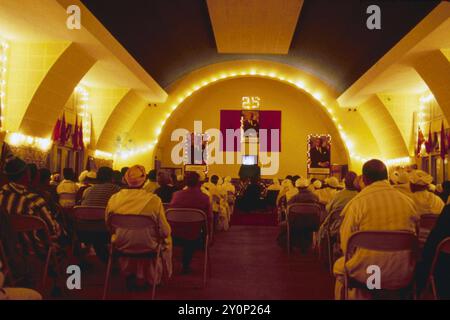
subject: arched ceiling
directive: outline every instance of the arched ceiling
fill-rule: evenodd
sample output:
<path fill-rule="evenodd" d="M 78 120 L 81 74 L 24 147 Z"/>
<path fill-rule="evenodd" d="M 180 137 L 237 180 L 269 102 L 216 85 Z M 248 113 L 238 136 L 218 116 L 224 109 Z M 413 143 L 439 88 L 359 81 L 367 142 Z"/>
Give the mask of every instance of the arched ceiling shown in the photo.
<path fill-rule="evenodd" d="M 263 59 L 285 63 L 309 72 L 320 78 L 341 93 L 345 90 L 361 76 L 435 7 L 440 1 L 417 1 L 305 0 L 301 11 L 288 55 L 268 55 L 218 54 L 206 0 L 136 0 L 127 2 L 103 0 L 81 0 L 105 26 L 161 86 L 166 87 L 184 75 L 207 65 L 225 61 L 244 59 Z M 382 30 L 371 31 L 366 28 L 366 8 L 373 3 L 379 5 L 382 12 Z"/>

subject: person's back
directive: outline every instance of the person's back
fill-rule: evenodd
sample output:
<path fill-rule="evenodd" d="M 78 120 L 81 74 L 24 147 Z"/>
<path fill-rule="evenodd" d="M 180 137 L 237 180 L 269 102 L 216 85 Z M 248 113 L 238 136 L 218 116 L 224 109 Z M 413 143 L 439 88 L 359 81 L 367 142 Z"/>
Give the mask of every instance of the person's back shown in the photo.
<path fill-rule="evenodd" d="M 171 179 L 169 175 L 163 172 L 161 172 L 158 176 L 158 182 L 159 186 L 154 192 L 156 195 L 160 197 L 163 203 L 170 203 L 172 199 L 173 195 L 177 190 L 176 189 L 173 185 Z"/>
<path fill-rule="evenodd" d="M 71 207 L 75 206 L 76 202 L 76 195 L 79 189 L 77 185 L 74 181 L 75 179 L 75 175 L 73 169 L 69 168 L 64 168 L 63 171 L 64 180 L 58 185 L 56 190 L 58 194 L 59 198 L 59 202 L 62 207 Z"/>
<path fill-rule="evenodd" d="M 119 191 L 120 191 L 120 187 L 112 183 L 113 173 L 113 169 L 106 167 L 100 167 L 97 174 L 98 183 L 87 189 L 85 191 L 83 195 L 82 206 L 106 207 L 111 196 Z"/>
<path fill-rule="evenodd" d="M 347 249 L 348 241 L 353 233 L 360 231 L 410 231 L 415 233 L 418 220 L 418 216 L 413 201 L 408 197 L 394 189 L 387 179 L 387 169 L 380 160 L 371 160 L 363 166 L 363 177 L 366 187 L 349 202 L 341 214 L 344 218 L 340 229 L 341 247 L 344 255 Z M 351 277 L 365 284 L 367 277 L 366 267 L 370 265 L 377 265 L 382 271 L 383 289 L 399 289 L 408 284 L 411 279 L 415 265 L 410 252 L 389 252 L 371 251 L 364 249 L 358 249 L 347 263 L 346 267 L 349 271 Z M 334 267 L 335 274 L 343 274 L 343 258 L 339 258 Z"/>
<path fill-rule="evenodd" d="M 440 197 L 433 193 L 427 190 L 433 180 L 432 176 L 425 172 L 420 170 L 416 170 L 411 173 L 410 177 L 411 191 L 412 192 L 410 196 L 414 202 L 419 215 L 428 214 L 440 214 L 444 208 L 445 204 Z"/>
<path fill-rule="evenodd" d="M 319 198 L 312 192 L 306 188 L 302 188 L 298 190 L 298 193 L 289 199 L 288 204 L 289 205 L 297 203 L 317 203 L 319 202 Z"/>
<path fill-rule="evenodd" d="M 144 190 L 143 187 L 146 179 L 145 168 L 141 166 L 133 166 L 127 170 L 124 179 L 128 186 L 128 189 L 123 189 L 113 195 L 109 201 L 106 210 L 106 220 L 108 220 L 111 214 L 136 215 L 144 215 L 149 217 L 155 222 L 152 226 L 143 230 L 120 229 L 116 230 L 114 237 L 115 246 L 121 250 L 141 248 L 146 248 L 156 249 L 158 244 L 162 244 L 162 266 L 158 266 L 155 270 L 152 263 L 148 264 L 145 261 L 138 259 L 134 262 L 128 258 L 123 258 L 120 262 L 122 271 L 128 274 L 134 274 L 137 279 L 151 283 L 155 281 L 159 283 L 164 273 L 169 278 L 172 272 L 171 255 L 171 228 L 167 221 L 161 199 L 157 196 Z"/>

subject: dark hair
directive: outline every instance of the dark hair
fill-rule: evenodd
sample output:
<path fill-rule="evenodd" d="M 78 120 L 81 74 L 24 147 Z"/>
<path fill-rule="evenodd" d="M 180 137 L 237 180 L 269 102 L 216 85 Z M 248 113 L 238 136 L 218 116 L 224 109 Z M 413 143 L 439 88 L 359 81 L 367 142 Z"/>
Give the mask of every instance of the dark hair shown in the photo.
<path fill-rule="evenodd" d="M 357 177 L 357 175 L 355 172 L 351 171 L 349 171 L 345 176 L 344 182 L 345 180 L 345 185 L 346 189 L 350 190 L 354 190 L 355 189 L 355 185 L 354 183 Z"/>
<path fill-rule="evenodd" d="M 120 172 L 121 172 L 122 176 L 125 176 L 126 172 L 128 171 L 129 167 L 123 167 Z"/>
<path fill-rule="evenodd" d="M 101 167 L 98 169 L 97 176 L 97 180 L 101 183 L 103 183 L 112 182 L 113 172 L 112 168 L 108 167 Z"/>
<path fill-rule="evenodd" d="M 185 182 L 188 187 L 195 187 L 199 185 L 200 176 L 199 175 L 197 172 L 186 172 L 185 175 Z"/>
<path fill-rule="evenodd" d="M 295 183 L 300 177 L 299 175 L 296 175 L 292 177 L 292 181 Z"/>
<path fill-rule="evenodd" d="M 156 181 L 157 177 L 157 171 L 153 169 L 154 170 L 150 170 L 147 176 L 147 179 L 151 181 Z"/>
<path fill-rule="evenodd" d="M 34 181 L 38 173 L 38 168 L 36 164 L 34 163 L 28 163 L 27 166 L 29 171 L 30 177 L 30 181 Z"/>
<path fill-rule="evenodd" d="M 64 168 L 63 171 L 63 175 L 64 179 L 74 181 L 75 179 L 75 173 L 73 169 L 71 168 Z"/>
<path fill-rule="evenodd" d="M 113 183 L 119 185 L 123 184 L 122 183 L 122 179 L 123 177 L 121 172 L 117 170 L 115 170 L 114 172 L 113 170 L 112 181 Z"/>
<path fill-rule="evenodd" d="M 377 159 L 372 159 L 364 164 L 362 169 L 363 175 L 366 181 L 364 182 L 373 183 L 378 181 L 387 180 L 388 178 L 388 174 L 387 169 L 384 163 L 381 161 Z"/>
<path fill-rule="evenodd" d="M 212 175 L 210 179 L 210 180 L 213 184 L 217 184 L 219 180 L 219 177 L 216 175 Z"/>
<path fill-rule="evenodd" d="M 41 185 L 44 185 L 49 183 L 51 177 L 51 173 L 49 169 L 45 168 L 40 168 L 39 171 L 40 178 L 39 180 Z"/>

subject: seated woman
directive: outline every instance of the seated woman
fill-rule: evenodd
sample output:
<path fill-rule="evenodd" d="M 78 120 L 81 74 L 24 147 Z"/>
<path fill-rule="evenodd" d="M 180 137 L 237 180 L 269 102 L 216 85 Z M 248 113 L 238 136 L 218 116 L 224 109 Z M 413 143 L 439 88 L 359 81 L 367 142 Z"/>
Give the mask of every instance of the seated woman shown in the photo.
<path fill-rule="evenodd" d="M 311 246 L 312 240 L 312 231 L 310 227 L 311 222 L 308 216 L 307 220 L 303 219 L 296 219 L 291 227 L 291 230 L 296 231 L 292 233 L 291 241 L 293 245 L 301 248 L 302 253 L 305 253 L 307 249 Z M 304 178 L 300 178 L 296 180 L 296 186 L 299 192 L 288 201 L 288 206 L 293 204 L 314 203 L 319 203 L 319 198 L 312 192 L 308 188 L 310 183 L 308 179 Z M 285 247 L 287 241 L 286 237 L 287 229 L 286 221 L 283 221 L 280 225 L 280 229 L 278 239 L 278 244 L 283 247 Z"/>
<path fill-rule="evenodd" d="M 136 165 L 128 169 L 125 175 L 124 179 L 128 186 L 112 196 L 108 203 L 106 211 L 106 220 L 112 214 L 125 214 L 145 215 L 150 217 L 154 220 L 156 229 L 146 230 L 142 232 L 124 231 L 119 230 L 112 238 L 117 248 L 123 250 L 130 246 L 144 246 L 150 248 L 155 248 L 158 243 L 163 243 L 161 264 L 155 269 L 152 261 L 133 258 L 120 258 L 120 263 L 121 271 L 126 275 L 129 285 L 134 285 L 134 280 L 139 285 L 147 283 L 153 284 L 153 282 L 160 283 L 163 278 L 168 280 L 172 273 L 172 249 L 171 228 L 167 221 L 161 199 L 157 196 L 143 189 L 146 179 L 145 167 Z"/>

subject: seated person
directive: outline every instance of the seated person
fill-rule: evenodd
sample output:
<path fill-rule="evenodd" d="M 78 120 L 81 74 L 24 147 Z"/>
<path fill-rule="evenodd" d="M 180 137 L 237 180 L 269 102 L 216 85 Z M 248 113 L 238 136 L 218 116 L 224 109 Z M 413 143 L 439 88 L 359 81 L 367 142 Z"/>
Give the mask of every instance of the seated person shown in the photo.
<path fill-rule="evenodd" d="M 148 180 L 144 187 L 145 190 L 151 193 L 154 193 L 157 188 L 158 190 L 159 186 L 159 185 L 157 181 L 157 172 L 156 170 L 152 170 L 148 173 L 147 180 Z"/>
<path fill-rule="evenodd" d="M 392 186 L 397 190 L 410 197 L 411 197 L 412 193 L 410 185 L 410 176 L 408 172 L 407 171 L 403 171 L 398 173 L 398 176 L 393 180 L 397 183 Z"/>
<path fill-rule="evenodd" d="M 231 183 L 232 179 L 230 176 L 226 176 L 228 177 L 225 177 L 223 187 L 227 192 L 228 193 L 232 193 L 234 195 L 236 192 L 235 186 Z"/>
<path fill-rule="evenodd" d="M 63 171 L 64 180 L 58 185 L 56 190 L 59 197 L 59 204 L 64 208 L 70 208 L 75 206 L 76 202 L 76 195 L 79 188 L 75 182 L 75 174 L 73 168 L 64 168 Z"/>
<path fill-rule="evenodd" d="M 330 201 L 326 207 L 327 216 L 321 225 L 319 232 L 319 242 L 325 241 L 327 234 L 329 235 L 332 243 L 331 244 L 333 248 L 332 252 L 335 253 L 336 258 L 341 256 L 343 254 L 340 252 L 339 239 L 339 232 L 343 217 L 341 216 L 341 212 L 350 200 L 354 198 L 358 193 L 356 188 L 355 183 L 357 176 L 356 172 L 349 171 L 345 177 L 345 189 L 337 193 L 335 197 Z"/>
<path fill-rule="evenodd" d="M 89 173 L 89 171 L 85 170 L 79 175 L 78 182 L 78 189 L 76 197 L 76 203 L 79 204 L 81 203 L 83 197 L 84 191 L 88 188 L 92 186 L 90 183 L 89 179 L 87 177 Z"/>
<path fill-rule="evenodd" d="M 195 172 L 186 172 L 185 179 L 186 189 L 174 193 L 172 200 L 170 204 L 170 208 L 192 208 L 202 210 L 207 216 L 209 233 L 212 234 L 213 226 L 213 214 L 209 196 L 207 195 L 201 190 L 200 175 Z M 190 265 L 195 250 L 203 245 L 205 232 L 203 230 L 201 238 L 190 240 L 174 238 L 175 245 L 181 246 L 183 249 L 182 259 L 183 271 L 184 275 L 191 272 Z M 194 237 L 197 235 L 188 235 Z"/>
<path fill-rule="evenodd" d="M 4 283 L 5 279 L 4 275 L 2 271 L 2 262 L 0 259 L 0 300 L 42 300 L 42 296 L 37 292 L 31 289 L 10 287 L 4 287 Z"/>
<path fill-rule="evenodd" d="M 312 221 L 310 217 L 306 216 L 307 217 L 298 217 L 293 221 L 289 220 L 291 224 L 291 244 L 301 249 L 302 253 L 306 253 L 307 249 L 311 246 L 313 229 L 318 228 L 317 222 Z M 288 201 L 288 205 L 307 203 L 319 203 L 318 197 L 308 189 L 310 181 L 305 178 L 300 178 L 296 180 L 296 187 L 299 192 Z M 285 248 L 287 240 L 286 238 L 287 226 L 286 221 L 283 221 L 280 225 L 280 229 L 278 237 L 278 244 Z"/>
<path fill-rule="evenodd" d="M 3 170 L 8 182 L 0 191 L 0 205 L 4 210 L 4 214 L 34 216 L 41 218 L 47 225 L 50 235 L 56 244 L 61 238 L 63 231 L 58 222 L 54 213 L 50 210 L 48 205 L 44 199 L 37 194 L 30 192 L 28 188 L 30 181 L 30 174 L 29 169 L 24 161 L 16 157 L 8 161 L 5 165 Z M 40 235 L 36 234 L 32 237 L 22 234 L 16 239 L 12 236 L 3 239 L 5 248 L 11 248 L 8 253 L 12 256 L 18 256 L 17 249 L 22 252 L 34 253 L 40 257 L 44 257 L 48 249 Z M 24 273 L 24 277 L 29 276 Z"/>
<path fill-rule="evenodd" d="M 168 174 L 164 172 L 160 172 L 158 175 L 158 182 L 159 186 L 154 192 L 156 195 L 160 197 L 163 203 L 170 203 L 172 199 L 173 194 L 177 191 L 173 184 L 171 178 Z"/>
<path fill-rule="evenodd" d="M 410 175 L 410 179 L 411 195 L 410 195 L 414 202 L 419 215 L 426 214 L 440 214 L 442 211 L 445 205 L 441 198 L 432 192 L 428 191 L 429 186 L 432 183 L 433 177 L 427 173 L 421 170 L 414 170 Z"/>
<path fill-rule="evenodd" d="M 341 214 L 343 219 L 340 231 L 341 248 L 344 256 L 346 252 L 348 241 L 353 233 L 357 231 L 407 231 L 416 232 L 416 228 L 419 218 L 413 202 L 410 198 L 394 189 L 389 183 L 387 169 L 383 162 L 379 160 L 370 160 L 363 165 L 363 171 L 364 189 L 347 204 Z M 368 278 L 367 267 L 371 265 L 377 265 L 382 271 L 382 289 L 389 290 L 395 290 L 406 287 L 412 281 L 416 260 L 412 259 L 410 252 L 379 252 L 358 248 L 344 267 L 348 270 L 351 278 L 361 283 L 365 284 Z M 340 257 L 334 264 L 334 273 L 336 277 L 335 299 L 343 299 L 344 263 L 344 257 Z M 372 299 L 378 290 L 371 291 L 359 288 L 351 288 L 348 295 L 349 299 Z"/>
<path fill-rule="evenodd" d="M 113 170 L 108 167 L 100 167 L 97 173 L 97 183 L 90 187 L 85 190 L 82 201 L 81 205 L 84 206 L 102 207 L 106 207 L 111 196 L 119 191 L 120 191 L 120 187 L 112 183 L 113 174 Z"/>
<path fill-rule="evenodd" d="M 443 210 L 436 223 L 434 228 L 431 231 L 427 239 L 423 250 L 421 262 L 418 264 L 417 271 L 417 286 L 419 294 L 425 291 L 436 249 L 440 242 L 446 238 L 450 237 L 450 205 L 446 205 Z M 450 299 L 450 255 L 442 253 L 438 258 L 434 276 L 435 278 L 437 295 L 439 299 Z"/>
<path fill-rule="evenodd" d="M 338 191 L 338 190 L 340 186 L 339 181 L 336 177 L 331 177 L 325 180 L 325 182 L 326 186 L 324 188 L 316 190 L 315 193 L 319 198 L 320 203 L 327 205 L 334 197 Z"/>
<path fill-rule="evenodd" d="M 245 188 L 239 193 L 241 194 L 236 201 L 238 208 L 244 211 L 250 211 L 260 209 L 264 207 L 264 203 L 263 199 L 265 198 L 266 190 L 264 185 L 260 181 L 259 176 L 255 176 L 250 179 L 250 183 L 245 186 Z"/>
<path fill-rule="evenodd" d="M 155 268 L 153 262 L 146 259 L 142 259 L 122 257 L 119 260 L 121 270 L 127 277 L 127 281 L 130 286 L 156 283 L 160 283 L 162 279 L 169 278 L 172 273 L 172 251 L 171 228 L 167 221 L 162 202 L 160 198 L 153 194 L 143 189 L 147 176 L 144 167 L 136 165 L 128 169 L 124 178 L 129 187 L 121 190 L 110 198 L 106 211 L 106 221 L 111 214 L 128 214 L 149 216 L 154 220 L 156 229 L 147 230 L 136 232 L 129 230 L 123 232 L 116 230 L 117 233 L 113 235 L 113 240 L 117 248 L 121 250 L 132 249 L 136 247 L 155 248 L 158 243 L 163 243 L 161 264 Z"/>

